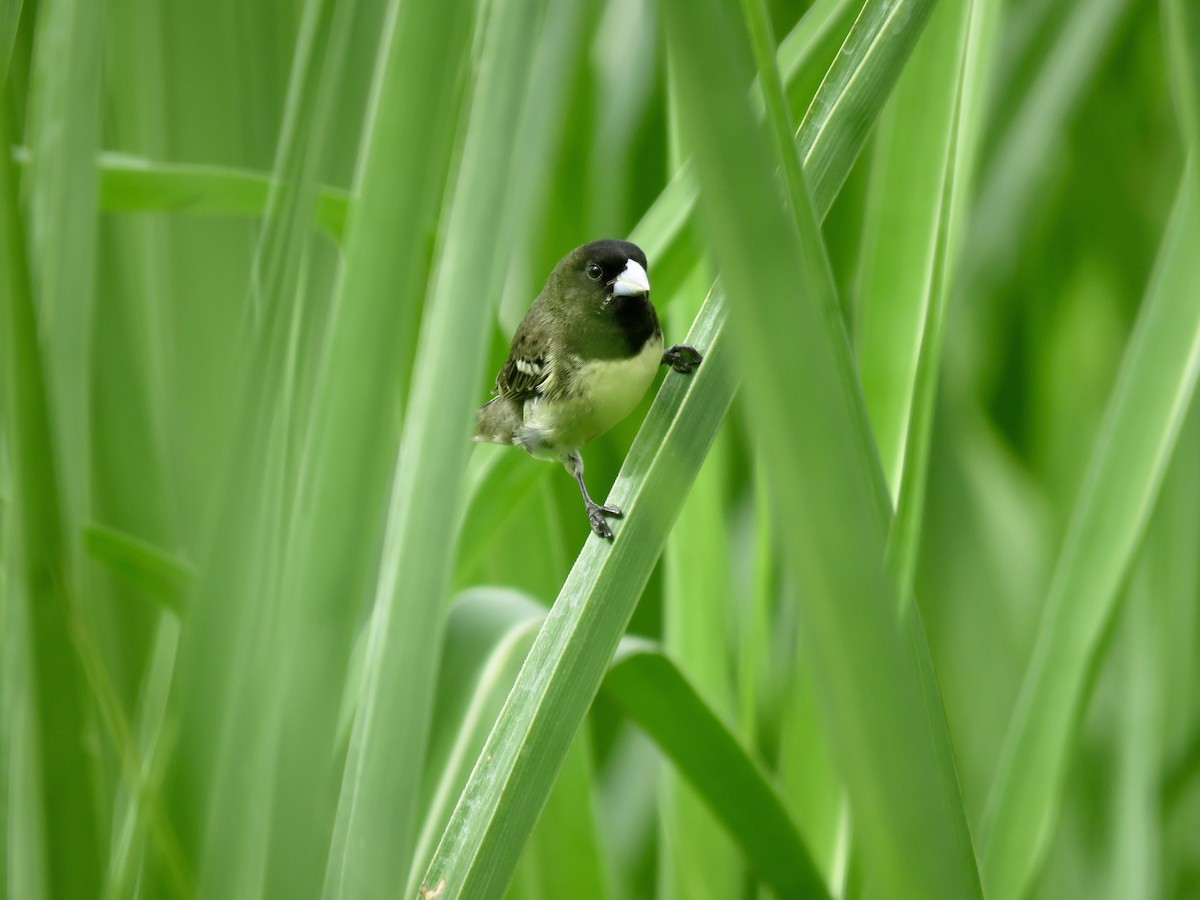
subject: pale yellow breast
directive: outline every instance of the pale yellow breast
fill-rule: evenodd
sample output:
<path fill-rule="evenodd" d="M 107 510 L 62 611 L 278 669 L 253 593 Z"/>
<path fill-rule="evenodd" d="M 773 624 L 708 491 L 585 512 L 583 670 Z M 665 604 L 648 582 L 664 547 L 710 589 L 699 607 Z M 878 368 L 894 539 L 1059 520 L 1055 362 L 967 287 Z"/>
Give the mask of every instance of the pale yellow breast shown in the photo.
<path fill-rule="evenodd" d="M 626 417 L 641 400 L 652 382 L 661 362 L 663 349 L 662 338 L 648 340 L 638 356 L 622 360 L 603 360 L 586 363 L 580 371 L 575 382 L 584 389 L 580 392 L 591 399 L 590 425 L 596 430 L 585 441 L 598 436 Z"/>
<path fill-rule="evenodd" d="M 644 396 L 660 365 L 663 348 L 662 338 L 647 340 L 642 351 L 635 357 L 618 360 L 596 360 L 584 364 L 575 372 L 568 398 L 549 403 L 544 399 L 526 406 L 525 415 L 526 422 L 544 430 L 555 444 L 568 447 L 578 447 L 599 436 L 628 415 Z"/>

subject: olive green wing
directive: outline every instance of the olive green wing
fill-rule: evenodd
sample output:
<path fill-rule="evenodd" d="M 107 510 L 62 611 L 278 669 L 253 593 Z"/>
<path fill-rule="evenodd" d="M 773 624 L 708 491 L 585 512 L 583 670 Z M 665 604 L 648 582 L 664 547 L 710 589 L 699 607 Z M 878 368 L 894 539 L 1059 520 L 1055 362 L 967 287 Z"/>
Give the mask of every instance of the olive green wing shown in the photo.
<path fill-rule="evenodd" d="M 519 333 L 513 342 L 509 356 L 497 376 L 495 385 L 497 393 L 511 401 L 522 402 L 542 394 L 551 373 L 552 361 L 548 346 L 531 335 Z"/>

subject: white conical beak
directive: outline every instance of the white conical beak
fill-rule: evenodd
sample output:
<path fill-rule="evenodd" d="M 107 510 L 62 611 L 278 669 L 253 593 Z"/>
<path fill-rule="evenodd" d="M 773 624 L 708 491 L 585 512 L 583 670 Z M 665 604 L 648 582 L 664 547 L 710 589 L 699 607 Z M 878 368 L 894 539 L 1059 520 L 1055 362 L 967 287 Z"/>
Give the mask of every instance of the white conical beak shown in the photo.
<path fill-rule="evenodd" d="M 648 294 L 650 287 L 646 270 L 636 261 L 629 258 L 624 269 L 612 283 L 613 296 L 638 296 Z"/>

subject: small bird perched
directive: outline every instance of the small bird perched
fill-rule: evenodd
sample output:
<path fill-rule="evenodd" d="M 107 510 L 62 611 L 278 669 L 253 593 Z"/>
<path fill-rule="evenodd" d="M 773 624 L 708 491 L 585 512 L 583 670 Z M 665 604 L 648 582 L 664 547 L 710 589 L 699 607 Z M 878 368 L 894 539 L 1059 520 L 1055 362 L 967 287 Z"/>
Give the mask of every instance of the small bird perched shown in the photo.
<path fill-rule="evenodd" d="M 579 448 L 624 418 L 639 403 L 660 365 L 669 365 L 677 372 L 688 373 L 699 364 L 703 356 L 689 345 L 675 345 L 663 351 L 663 334 L 650 299 L 646 256 L 636 244 L 607 238 L 574 249 L 556 265 L 516 331 L 507 359 L 495 380 L 495 397 L 477 413 L 475 440 L 518 445 L 538 459 L 559 459 L 578 483 L 593 532 L 609 540 L 614 535 L 605 518 L 622 516 L 620 508 L 595 504 L 586 489 Z"/>

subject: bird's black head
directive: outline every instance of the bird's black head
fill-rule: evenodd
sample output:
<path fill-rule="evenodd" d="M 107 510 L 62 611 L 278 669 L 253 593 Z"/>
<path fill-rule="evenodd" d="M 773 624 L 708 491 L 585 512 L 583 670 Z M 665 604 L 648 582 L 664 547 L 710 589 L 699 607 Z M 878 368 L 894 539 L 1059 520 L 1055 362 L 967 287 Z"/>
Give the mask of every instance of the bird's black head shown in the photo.
<path fill-rule="evenodd" d="M 588 243 L 575 249 L 560 262 L 550 277 L 563 301 L 588 307 L 595 313 L 614 313 L 629 301 L 634 301 L 639 307 L 648 301 L 649 287 L 646 257 L 638 246 L 629 242 L 613 239 L 605 239 Z"/>
<path fill-rule="evenodd" d="M 646 340 L 659 332 L 657 318 L 649 299 L 650 288 L 645 254 L 637 245 L 616 239 L 592 241 L 575 249 L 560 261 L 551 274 L 539 299 L 544 317 L 555 322 L 561 333 L 567 334 L 579 355 L 605 358 L 625 355 L 640 350 Z"/>

